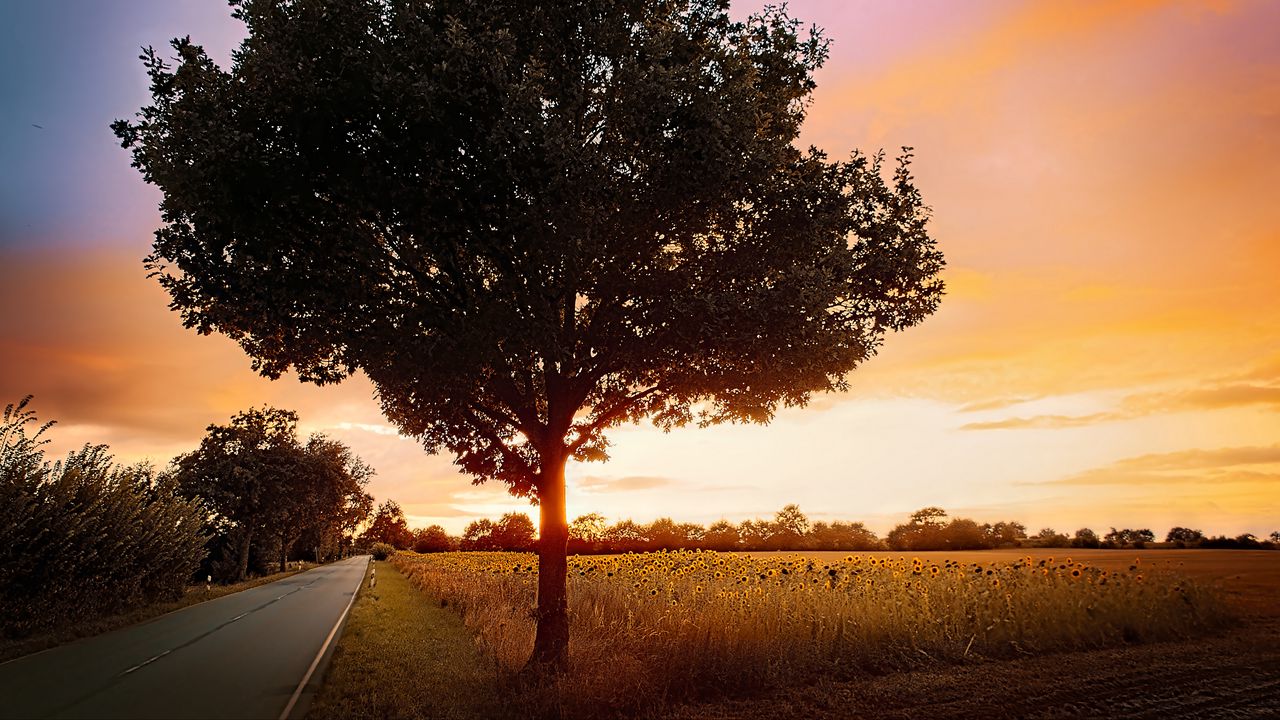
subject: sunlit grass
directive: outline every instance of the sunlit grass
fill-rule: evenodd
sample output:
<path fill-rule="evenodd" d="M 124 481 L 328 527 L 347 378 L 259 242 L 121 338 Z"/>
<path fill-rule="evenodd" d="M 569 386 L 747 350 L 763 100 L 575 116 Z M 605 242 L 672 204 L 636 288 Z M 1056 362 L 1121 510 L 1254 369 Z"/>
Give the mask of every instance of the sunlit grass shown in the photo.
<path fill-rule="evenodd" d="M 321 690 L 306 715 L 308 720 L 369 718 L 442 719 L 492 718 L 499 705 L 494 668 L 482 656 L 459 617 L 413 587 L 387 562 L 374 562 L 378 581 L 371 589 L 366 582 L 351 612 Z"/>
<path fill-rule="evenodd" d="M 686 698 L 826 676 L 909 667 L 929 663 L 1098 647 L 1187 636 L 1227 622 L 1223 606 L 1212 592 L 1169 574 L 1134 566 L 1119 572 L 1095 568 L 1067 557 L 997 564 L 850 555 L 835 561 L 795 556 L 765 558 L 709 552 L 676 552 L 604 557 L 577 557 L 570 559 L 571 673 L 544 701 L 577 707 L 588 713 L 625 710 L 666 698 Z M 506 671 L 518 670 L 532 647 L 537 557 L 506 553 L 449 553 L 433 555 L 400 554 L 394 561 L 419 588 L 457 608 L 482 645 Z"/>

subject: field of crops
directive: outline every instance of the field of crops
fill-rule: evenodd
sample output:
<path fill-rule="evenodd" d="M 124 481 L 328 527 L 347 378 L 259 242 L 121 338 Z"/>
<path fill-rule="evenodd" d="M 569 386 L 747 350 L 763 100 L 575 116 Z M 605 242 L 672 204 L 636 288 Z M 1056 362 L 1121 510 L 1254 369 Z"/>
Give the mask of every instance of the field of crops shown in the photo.
<path fill-rule="evenodd" d="M 586 712 L 627 711 L 643 700 L 686 698 L 805 680 L 963 660 L 968 657 L 1007 657 L 1187 636 L 1226 624 L 1228 616 L 1218 596 L 1203 586 L 1138 561 L 1118 569 L 1105 569 L 1064 556 L 981 562 L 861 554 L 827 557 L 674 552 L 602 557 L 575 557 L 570 560 L 571 673 L 556 693 Z M 500 668 L 517 671 L 532 647 L 537 557 L 506 553 L 447 553 L 396 556 L 396 564 L 419 588 L 455 607 Z"/>

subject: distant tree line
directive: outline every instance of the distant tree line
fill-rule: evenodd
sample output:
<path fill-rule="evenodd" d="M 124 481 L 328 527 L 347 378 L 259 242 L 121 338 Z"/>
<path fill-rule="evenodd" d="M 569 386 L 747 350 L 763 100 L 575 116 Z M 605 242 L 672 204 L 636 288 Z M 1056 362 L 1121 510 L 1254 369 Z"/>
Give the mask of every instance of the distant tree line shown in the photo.
<path fill-rule="evenodd" d="M 724 519 L 707 526 L 661 518 L 645 525 L 626 519 L 610 525 L 598 512 L 579 516 L 570 525 L 569 552 L 580 554 L 606 554 L 662 550 L 695 549 L 726 551 L 815 550 L 872 551 L 977 550 L 999 548 L 1070 548 L 1139 549 L 1155 545 L 1155 534 L 1149 529 L 1112 529 L 1102 536 L 1085 527 L 1069 536 L 1047 527 L 1030 536 L 1022 523 L 1011 521 L 980 524 L 968 518 L 950 518 L 945 510 L 937 507 L 921 508 L 882 538 L 859 522 L 831 521 L 813 522 L 793 503 L 778 511 L 772 519 L 751 519 L 736 524 Z M 536 537 L 533 522 L 523 513 L 507 513 L 498 520 L 482 519 L 471 522 L 460 537 L 451 536 L 439 525 L 411 531 L 401 515 L 399 523 L 384 522 L 385 532 L 372 533 L 373 527 L 361 538 L 367 543 L 384 543 L 391 548 L 422 553 L 461 550 L 529 551 L 535 547 Z M 1172 528 L 1161 547 L 1200 547 L 1273 549 L 1280 546 L 1280 530 L 1264 541 L 1252 536 L 1207 538 L 1198 530 Z"/>

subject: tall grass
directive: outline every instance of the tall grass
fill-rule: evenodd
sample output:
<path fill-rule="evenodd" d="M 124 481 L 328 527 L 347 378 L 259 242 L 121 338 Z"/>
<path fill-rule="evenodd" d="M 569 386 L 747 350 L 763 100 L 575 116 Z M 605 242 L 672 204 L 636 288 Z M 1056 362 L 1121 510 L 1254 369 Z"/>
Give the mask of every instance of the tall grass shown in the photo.
<path fill-rule="evenodd" d="M 145 465 L 123 467 L 115 464 L 105 446 L 87 446 L 54 463 L 45 460 L 42 435 L 51 424 L 40 426 L 27 406 L 28 399 L 6 407 L 0 422 L 0 638 L 15 638 L 129 609 L 145 603 L 178 599 L 204 554 L 202 524 L 205 512 L 200 503 L 179 497 L 174 482 Z"/>
<path fill-rule="evenodd" d="M 666 552 L 608 557 L 577 557 L 570 560 L 571 673 L 554 686 L 526 696 L 546 714 L 587 716 L 633 711 L 648 704 L 805 680 L 822 675 L 846 675 L 982 657 L 997 657 L 1182 637 L 1226 622 L 1222 605 L 1210 591 L 1167 574 L 1141 571 L 1113 572 L 1066 560 L 979 564 L 851 555 L 834 563 L 803 557 L 765 558 L 710 552 Z M 537 560 L 535 556 L 498 553 L 396 555 L 395 563 L 416 586 L 456 607 L 504 672 L 518 671 L 532 647 Z"/>

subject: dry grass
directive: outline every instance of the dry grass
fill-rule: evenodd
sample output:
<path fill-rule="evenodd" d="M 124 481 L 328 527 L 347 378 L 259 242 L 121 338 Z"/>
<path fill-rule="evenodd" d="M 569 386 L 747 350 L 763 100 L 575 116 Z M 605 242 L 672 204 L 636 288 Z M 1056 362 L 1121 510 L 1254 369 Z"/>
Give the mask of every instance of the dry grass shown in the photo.
<path fill-rule="evenodd" d="M 494 666 L 483 658 L 459 616 L 414 589 L 389 562 L 373 562 L 379 580 L 374 588 L 364 585 L 348 619 L 323 687 L 306 714 L 310 720 L 333 718 L 352 719 L 494 718 L 498 701 Z"/>
<path fill-rule="evenodd" d="M 188 586 L 181 599 L 147 605 L 122 613 L 87 620 L 58 628 L 50 632 L 23 638 L 0 640 L 0 663 L 70 642 L 132 625 L 203 602 L 279 580 L 318 566 L 313 563 L 298 563 L 295 568 L 284 572 L 254 578 L 238 583 L 223 585 L 211 585 L 201 584 Z"/>
<path fill-rule="evenodd" d="M 836 677 L 989 657 L 1008 657 L 1187 636 L 1227 622 L 1217 595 L 1170 573 L 1137 566 L 1109 571 L 1066 558 L 981 563 L 856 555 L 827 559 L 794 555 L 761 557 L 707 551 L 571 558 L 572 673 L 555 686 L 521 694 L 527 710 L 546 715 L 583 716 L 629 713 L 674 701 L 805 682 L 817 677 Z M 419 588 L 457 607 L 485 650 L 507 674 L 518 670 L 532 646 L 536 557 L 504 553 L 399 554 L 394 561 Z"/>

